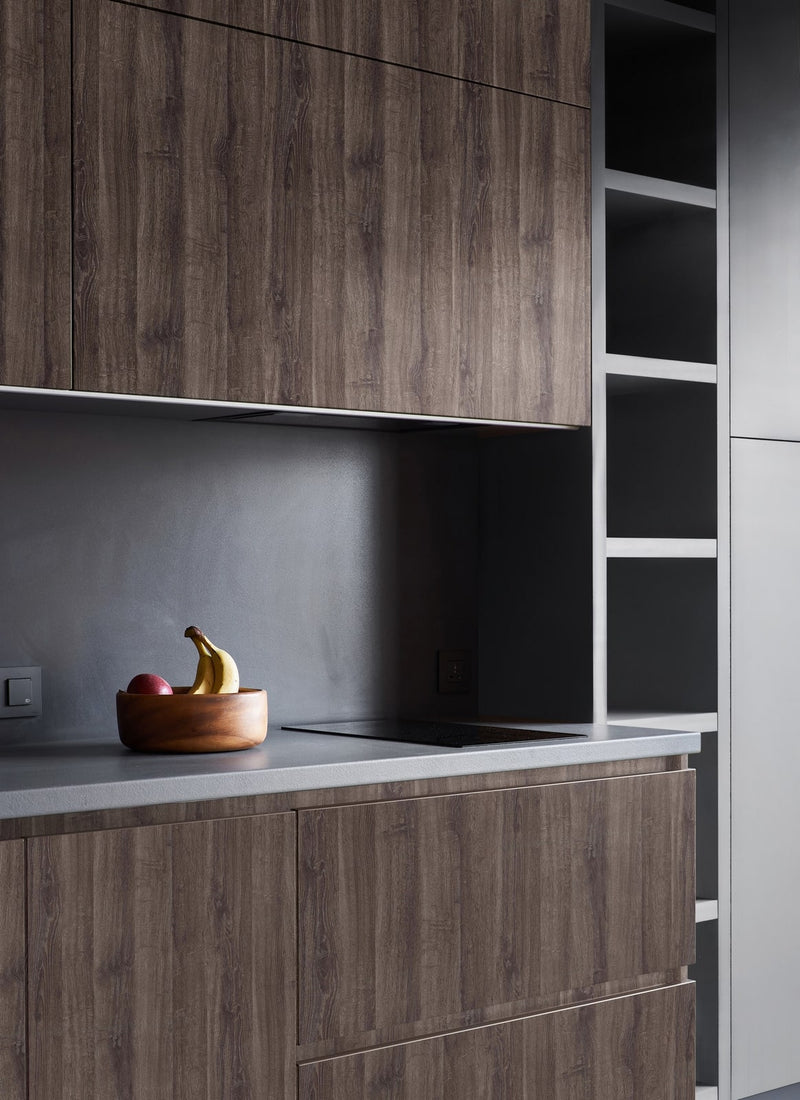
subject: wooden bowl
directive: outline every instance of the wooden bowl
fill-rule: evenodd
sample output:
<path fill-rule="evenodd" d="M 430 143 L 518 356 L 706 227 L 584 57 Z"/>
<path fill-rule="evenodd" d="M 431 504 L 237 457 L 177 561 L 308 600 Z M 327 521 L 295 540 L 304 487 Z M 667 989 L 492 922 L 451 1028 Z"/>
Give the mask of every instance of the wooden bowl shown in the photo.
<path fill-rule="evenodd" d="M 262 743 L 266 737 L 268 712 L 267 693 L 262 689 L 241 688 L 237 694 L 188 695 L 188 687 L 175 687 L 172 695 L 137 694 L 120 691 L 116 695 L 117 722 L 120 739 L 125 746 L 136 751 L 174 753 L 199 753 L 243 750 Z"/>

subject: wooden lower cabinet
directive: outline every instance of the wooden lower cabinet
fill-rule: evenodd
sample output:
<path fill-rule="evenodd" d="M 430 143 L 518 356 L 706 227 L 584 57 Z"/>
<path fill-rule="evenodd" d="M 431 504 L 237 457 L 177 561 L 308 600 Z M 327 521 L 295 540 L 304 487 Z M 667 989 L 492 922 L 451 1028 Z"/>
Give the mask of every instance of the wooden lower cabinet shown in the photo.
<path fill-rule="evenodd" d="M 642 976 L 675 973 L 694 959 L 694 772 L 689 770 L 301 811 L 299 815 L 299 1039 L 307 1059 L 520 1015 L 639 987 Z"/>
<path fill-rule="evenodd" d="M 25 867 L 24 840 L 0 842 L 0 1096 L 5 1100 L 27 1100 L 26 1079 L 25 1002 Z"/>
<path fill-rule="evenodd" d="M 3 1100 L 619 1100 L 690 1100 L 694 1085 L 694 985 L 685 980 L 694 945 L 694 772 L 676 757 L 655 762 L 652 772 L 636 764 L 614 764 L 618 774 L 553 768 L 512 785 L 516 776 L 496 777 L 476 791 L 472 776 L 432 782 L 422 793 L 413 783 L 268 796 L 262 810 L 250 800 L 132 809 L 122 821 L 116 811 L 61 821 L 31 819 L 0 845 L 0 1095 Z"/>
<path fill-rule="evenodd" d="M 694 1100 L 694 984 L 685 983 L 492 1025 L 301 1065 L 299 1073 L 299 1100 L 532 1100 Z"/>
<path fill-rule="evenodd" d="M 295 1096 L 295 818 L 290 813 L 29 839 L 29 1100 L 289 1100 Z"/>

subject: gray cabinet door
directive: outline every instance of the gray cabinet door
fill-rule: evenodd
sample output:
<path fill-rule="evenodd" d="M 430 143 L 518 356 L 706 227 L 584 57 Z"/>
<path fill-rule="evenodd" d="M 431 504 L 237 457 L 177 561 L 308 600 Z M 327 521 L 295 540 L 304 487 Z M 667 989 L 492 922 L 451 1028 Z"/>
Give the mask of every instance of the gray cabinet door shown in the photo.
<path fill-rule="evenodd" d="M 796 321 L 800 291 L 800 82 L 797 69 L 797 44 L 800 37 L 800 6 L 796 0 L 732 0 L 730 11 L 730 92 L 731 406 L 732 435 L 800 440 L 800 328 Z"/>
<path fill-rule="evenodd" d="M 800 447 L 797 443 L 735 439 L 732 443 L 732 1007 L 733 1094 L 738 1099 L 800 1081 L 800 1044 L 798 1040 L 798 1006 L 800 1002 L 800 951 L 798 947 L 798 909 L 800 899 Z"/>

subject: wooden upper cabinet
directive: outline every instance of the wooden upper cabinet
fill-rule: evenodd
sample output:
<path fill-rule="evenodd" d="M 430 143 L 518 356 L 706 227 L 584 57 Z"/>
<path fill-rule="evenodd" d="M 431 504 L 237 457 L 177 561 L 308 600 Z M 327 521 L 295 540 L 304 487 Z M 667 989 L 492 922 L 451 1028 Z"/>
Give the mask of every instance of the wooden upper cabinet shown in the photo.
<path fill-rule="evenodd" d="M 319 407 L 579 425 L 589 421 L 588 111 L 579 108 L 107 0 L 75 0 L 75 382 L 80 389 Z"/>
<path fill-rule="evenodd" d="M 299 1040 L 309 1058 L 348 1049 L 461 1027 L 598 996 L 595 986 L 616 982 L 616 991 L 635 988 L 639 977 L 648 974 L 651 986 L 692 961 L 694 950 L 694 772 L 683 771 L 508 790 L 311 810 L 299 812 Z"/>
<path fill-rule="evenodd" d="M 28 1096 L 26 1080 L 26 1031 L 25 1008 L 26 999 L 25 982 L 26 956 L 25 931 L 25 864 L 24 841 L 0 842 L 0 1093 L 4 1100 L 25 1100 Z"/>
<path fill-rule="evenodd" d="M 0 7 L 0 385 L 67 388 L 71 385 L 70 312 L 70 0 L 2 0 Z"/>
<path fill-rule="evenodd" d="M 290 813 L 43 837 L 29 840 L 28 881 L 30 1100 L 107 1100 L 114 1098 L 202 1100 L 295 1100 L 295 818 Z"/>
<path fill-rule="evenodd" d="M 281 0 L 142 0 L 145 6 L 301 41 L 587 107 L 590 99 L 590 0 L 292 0 L 291 4 Z"/>

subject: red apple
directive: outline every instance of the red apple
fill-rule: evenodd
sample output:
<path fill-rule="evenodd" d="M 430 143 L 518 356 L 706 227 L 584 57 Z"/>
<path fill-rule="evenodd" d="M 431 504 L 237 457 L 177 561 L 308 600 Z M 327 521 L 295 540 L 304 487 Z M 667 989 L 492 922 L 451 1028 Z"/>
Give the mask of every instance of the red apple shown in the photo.
<path fill-rule="evenodd" d="M 169 683 L 159 676 L 154 674 L 138 674 L 131 680 L 126 689 L 128 693 L 168 695 L 173 694 L 173 690 Z"/>

